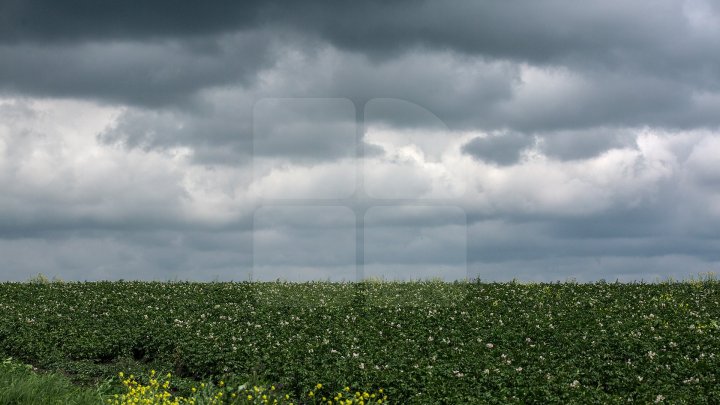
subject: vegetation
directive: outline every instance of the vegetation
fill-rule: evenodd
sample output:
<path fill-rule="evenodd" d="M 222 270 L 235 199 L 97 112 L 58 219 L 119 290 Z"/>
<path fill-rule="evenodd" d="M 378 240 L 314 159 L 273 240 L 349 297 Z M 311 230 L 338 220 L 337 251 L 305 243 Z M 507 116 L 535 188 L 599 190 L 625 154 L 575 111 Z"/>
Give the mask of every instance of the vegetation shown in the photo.
<path fill-rule="evenodd" d="M 102 390 L 77 387 L 71 383 L 69 379 L 59 374 L 39 374 L 33 371 L 32 366 L 24 365 L 10 359 L 5 359 L 0 365 L 0 404 L 26 404 L 49 405 L 55 404 L 70 405 L 82 405 L 89 404 L 96 405 L 102 402 Z"/>
<path fill-rule="evenodd" d="M 579 284 L 575 283 L 534 284 L 465 282 L 267 283 L 108 282 L 87 283 L 43 282 L 0 284 L 0 353 L 47 370 L 61 371 L 81 385 L 111 384 L 113 390 L 107 400 L 120 400 L 139 387 L 172 398 L 202 398 L 220 403 L 263 400 L 247 390 L 262 389 L 270 403 L 321 403 L 350 399 L 369 403 L 383 398 L 392 403 L 559 403 L 614 403 L 625 402 L 720 403 L 720 282 L 710 278 L 688 282 Z M 163 376 L 172 374 L 172 382 L 157 378 L 152 370 Z"/>
<path fill-rule="evenodd" d="M 124 373 L 119 374 L 126 392 L 121 394 L 116 394 L 106 400 L 110 405 L 142 404 L 183 405 L 218 404 L 260 404 L 264 405 L 277 404 L 293 404 L 295 400 L 290 395 L 274 385 L 238 384 L 221 380 L 216 383 L 200 383 L 198 387 L 192 387 L 188 397 L 172 393 L 171 373 L 168 373 L 162 381 L 153 369 L 150 374 L 147 385 L 139 382 L 132 375 L 125 379 Z M 388 400 L 382 389 L 375 393 L 362 392 L 357 391 L 353 393 L 349 387 L 345 387 L 341 392 L 326 394 L 323 385 L 319 383 L 309 391 L 301 395 L 300 403 L 312 403 L 348 405 L 383 404 Z"/>

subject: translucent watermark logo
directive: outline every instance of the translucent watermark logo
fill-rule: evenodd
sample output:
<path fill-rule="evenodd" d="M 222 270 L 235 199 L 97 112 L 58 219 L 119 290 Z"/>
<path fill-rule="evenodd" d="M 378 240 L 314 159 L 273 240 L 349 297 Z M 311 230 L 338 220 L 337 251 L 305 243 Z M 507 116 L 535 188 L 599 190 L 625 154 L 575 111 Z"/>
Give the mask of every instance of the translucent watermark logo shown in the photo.
<path fill-rule="evenodd" d="M 253 191 L 259 202 L 253 220 L 253 279 L 298 281 L 319 280 L 338 281 L 455 280 L 468 278 L 467 251 L 467 217 L 462 203 L 467 187 L 466 170 L 459 162 L 460 141 L 437 116 L 422 107 L 407 101 L 394 99 L 373 99 L 366 102 L 356 102 L 340 98 L 275 98 L 258 100 L 253 109 Z"/>

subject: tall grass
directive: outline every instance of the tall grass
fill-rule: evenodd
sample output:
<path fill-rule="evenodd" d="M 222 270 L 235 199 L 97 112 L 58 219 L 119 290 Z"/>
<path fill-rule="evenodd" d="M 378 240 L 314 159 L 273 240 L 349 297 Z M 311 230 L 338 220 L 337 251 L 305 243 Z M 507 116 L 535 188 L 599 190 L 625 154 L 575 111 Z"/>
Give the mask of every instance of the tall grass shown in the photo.
<path fill-rule="evenodd" d="M 102 403 L 102 395 L 99 389 L 92 389 L 75 386 L 64 376 L 60 374 L 35 373 L 30 366 L 24 365 L 10 359 L 6 359 L 0 365 L 0 404 L 45 405 L 61 404 L 66 405 L 80 405 L 91 404 L 96 405 Z"/>

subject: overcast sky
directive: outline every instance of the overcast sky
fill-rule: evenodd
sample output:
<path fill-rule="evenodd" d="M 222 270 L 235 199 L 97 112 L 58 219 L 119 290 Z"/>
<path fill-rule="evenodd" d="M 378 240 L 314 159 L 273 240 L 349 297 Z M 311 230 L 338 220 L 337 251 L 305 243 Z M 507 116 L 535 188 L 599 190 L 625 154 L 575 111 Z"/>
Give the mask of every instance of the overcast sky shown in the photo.
<path fill-rule="evenodd" d="M 67 280 L 127 279 L 238 280 L 355 280 L 357 276 L 408 279 L 424 278 L 544 281 L 645 280 L 686 277 L 720 269 L 720 8 L 714 0 L 562 1 L 355 1 L 251 2 L 219 1 L 206 4 L 166 0 L 143 4 L 81 0 L 0 0 L 0 280 L 25 280 L 38 273 Z"/>

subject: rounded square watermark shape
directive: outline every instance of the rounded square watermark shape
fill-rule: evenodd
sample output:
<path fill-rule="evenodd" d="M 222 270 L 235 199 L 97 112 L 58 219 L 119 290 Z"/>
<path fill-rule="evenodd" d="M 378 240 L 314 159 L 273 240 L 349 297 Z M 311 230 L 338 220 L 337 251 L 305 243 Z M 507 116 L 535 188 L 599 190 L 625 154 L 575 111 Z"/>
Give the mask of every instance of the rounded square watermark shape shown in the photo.
<path fill-rule="evenodd" d="M 464 298 L 467 291 L 461 286 L 449 287 L 448 281 L 466 281 L 468 268 L 467 257 L 467 216 L 463 209 L 453 206 L 398 205 L 372 207 L 366 212 L 364 238 L 364 272 L 366 279 L 370 281 L 370 290 L 367 294 L 367 305 L 372 306 L 401 305 L 415 305 L 419 300 L 433 299 L 438 305 L 453 305 Z M 416 281 L 409 285 L 406 281 Z"/>
<path fill-rule="evenodd" d="M 463 154 L 461 146 L 465 139 L 449 129 L 446 124 L 433 113 L 422 107 L 409 101 L 385 98 L 377 98 L 366 102 L 364 109 L 364 155 L 363 176 L 365 190 L 370 197 L 382 199 L 407 199 L 424 200 L 449 199 L 462 197 L 467 190 L 466 167 L 464 163 L 468 159 Z"/>
<path fill-rule="evenodd" d="M 344 206 L 300 205 L 268 205 L 255 210 L 253 221 L 253 252 L 252 281 L 282 281 L 274 284 L 272 288 L 263 288 L 264 295 L 255 298 L 267 305 L 276 306 L 314 306 L 341 305 L 345 300 L 342 289 L 333 289 L 328 282 L 354 281 L 356 274 L 356 217 L 353 211 Z"/>
<path fill-rule="evenodd" d="M 280 200 L 289 199 L 337 199 L 350 197 L 357 189 L 357 134 L 356 111 L 354 105 L 350 100 L 342 98 L 266 98 L 258 101 L 253 107 L 253 178 L 252 191 L 260 198 Z"/>

